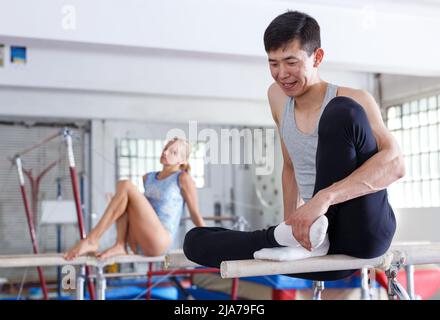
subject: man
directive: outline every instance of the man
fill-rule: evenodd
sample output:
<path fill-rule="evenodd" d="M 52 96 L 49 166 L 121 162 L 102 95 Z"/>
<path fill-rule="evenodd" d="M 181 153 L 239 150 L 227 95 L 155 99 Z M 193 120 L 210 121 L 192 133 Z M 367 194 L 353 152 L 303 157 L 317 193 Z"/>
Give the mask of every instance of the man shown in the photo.
<path fill-rule="evenodd" d="M 329 244 L 324 253 L 349 255 L 361 258 L 372 258 L 383 254 L 390 246 L 396 227 L 394 213 L 388 202 L 386 187 L 404 175 L 404 162 L 399 146 L 382 121 L 380 110 L 373 97 L 366 91 L 336 86 L 321 80 L 317 70 L 325 56 L 320 41 L 320 28 L 316 20 L 304 13 L 289 11 L 275 18 L 265 30 L 264 42 L 269 61 L 271 74 L 275 81 L 267 92 L 273 117 L 280 132 L 284 163 L 282 175 L 284 214 L 285 223 L 268 229 L 249 232 L 241 232 L 218 228 L 194 228 L 185 236 L 184 251 L 188 258 L 200 264 L 218 267 L 222 260 L 250 259 L 260 253 L 259 257 L 268 257 L 280 247 L 285 246 L 295 254 L 297 243 L 309 251 L 313 249 L 311 229 L 319 222 L 327 233 Z M 350 275 L 355 271 L 338 271 L 293 275 L 316 280 L 334 280 Z M 286 225 L 290 226 L 288 235 L 283 231 Z M 284 241 L 287 236 L 293 239 Z"/>

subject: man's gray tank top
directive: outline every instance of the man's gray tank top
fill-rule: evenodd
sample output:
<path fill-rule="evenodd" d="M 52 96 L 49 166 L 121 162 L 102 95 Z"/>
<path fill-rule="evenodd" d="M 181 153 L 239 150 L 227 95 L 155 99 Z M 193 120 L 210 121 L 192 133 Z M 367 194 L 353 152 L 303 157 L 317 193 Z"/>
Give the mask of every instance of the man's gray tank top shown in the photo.
<path fill-rule="evenodd" d="M 326 106 L 337 94 L 337 86 L 328 83 L 325 96 L 321 108 L 319 117 L 314 131 L 310 134 L 302 132 L 297 128 L 294 111 L 295 105 L 293 96 L 288 98 L 285 105 L 280 128 L 280 133 L 292 162 L 294 167 L 295 175 L 299 190 L 300 195 L 303 199 L 306 202 L 312 198 L 313 194 L 316 176 L 316 156 L 318 140 L 318 129 L 321 116 Z"/>

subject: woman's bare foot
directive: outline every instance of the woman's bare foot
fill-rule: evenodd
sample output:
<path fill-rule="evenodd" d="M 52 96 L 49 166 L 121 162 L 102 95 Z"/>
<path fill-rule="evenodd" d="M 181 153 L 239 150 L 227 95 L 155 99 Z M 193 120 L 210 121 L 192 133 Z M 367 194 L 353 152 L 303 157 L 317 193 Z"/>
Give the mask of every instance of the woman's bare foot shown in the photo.
<path fill-rule="evenodd" d="M 101 259 L 105 259 L 116 256 L 129 254 L 128 253 L 124 244 L 115 244 L 115 245 L 111 247 L 103 252 L 97 255 L 98 258 Z"/>
<path fill-rule="evenodd" d="M 96 242 L 92 241 L 89 239 L 82 239 L 84 240 L 80 240 L 77 244 L 64 254 L 64 259 L 69 260 L 71 260 L 79 256 L 85 255 L 89 253 L 94 253 L 98 250 L 99 246 L 100 245 Z"/>

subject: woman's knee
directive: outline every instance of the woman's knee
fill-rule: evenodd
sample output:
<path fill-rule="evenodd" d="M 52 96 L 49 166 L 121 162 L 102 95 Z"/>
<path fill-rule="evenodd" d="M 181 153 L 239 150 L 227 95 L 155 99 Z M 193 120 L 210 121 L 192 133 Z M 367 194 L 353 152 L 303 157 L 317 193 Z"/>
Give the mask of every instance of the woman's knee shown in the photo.
<path fill-rule="evenodd" d="M 117 191 L 126 191 L 135 187 L 133 183 L 129 180 L 119 180 L 116 187 Z"/>
<path fill-rule="evenodd" d="M 137 192 L 139 192 L 139 191 L 135 185 L 129 180 L 121 180 L 117 182 L 115 198 L 117 196 L 122 196 L 126 197 L 127 196 L 132 195 Z"/>

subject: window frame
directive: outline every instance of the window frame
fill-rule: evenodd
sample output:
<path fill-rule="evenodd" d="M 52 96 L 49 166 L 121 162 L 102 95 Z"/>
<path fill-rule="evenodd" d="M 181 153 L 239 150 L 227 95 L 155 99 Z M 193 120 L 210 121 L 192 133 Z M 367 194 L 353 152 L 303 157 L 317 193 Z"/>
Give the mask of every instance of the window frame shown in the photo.
<path fill-rule="evenodd" d="M 389 187 L 390 201 L 394 208 L 440 207 L 440 176 L 439 172 L 440 160 L 440 94 L 437 89 L 435 92 L 427 92 L 415 96 L 411 96 L 388 103 L 384 109 L 384 117 L 386 126 L 398 142 L 404 156 L 406 167 L 406 176 Z M 434 171 L 438 174 L 433 176 Z"/>
<path fill-rule="evenodd" d="M 160 162 L 160 156 L 166 141 L 161 139 L 134 138 L 128 137 L 124 137 L 116 139 L 115 148 L 116 146 L 116 176 L 117 180 L 130 179 L 143 193 L 144 189 L 142 178 L 145 173 L 159 171 L 163 168 Z M 193 178 L 198 190 L 208 187 L 207 163 L 205 162 L 206 142 L 202 141 L 198 141 L 192 144 L 192 150 L 189 161 L 191 168 L 190 174 Z M 198 162 L 203 161 L 203 169 L 201 170 L 194 164 L 196 160 Z M 198 152 L 201 147 L 203 152 Z M 122 166 L 121 162 L 126 162 Z"/>

